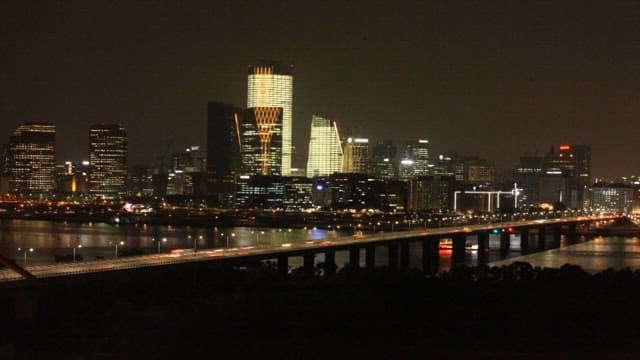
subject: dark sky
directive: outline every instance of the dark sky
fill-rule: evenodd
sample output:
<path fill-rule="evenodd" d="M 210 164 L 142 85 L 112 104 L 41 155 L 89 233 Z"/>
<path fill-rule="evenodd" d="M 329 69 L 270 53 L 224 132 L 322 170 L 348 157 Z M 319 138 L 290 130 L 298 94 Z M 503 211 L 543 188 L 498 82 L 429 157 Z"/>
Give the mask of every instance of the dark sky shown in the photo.
<path fill-rule="evenodd" d="M 86 159 L 89 124 L 101 122 L 123 122 L 130 138 L 130 163 L 153 163 L 159 154 L 191 144 L 205 144 L 206 104 L 210 99 L 246 106 L 246 66 L 257 59 L 274 59 L 295 64 L 294 85 L 294 145 L 298 147 L 294 165 L 305 165 L 310 120 L 313 113 L 335 119 L 341 127 L 375 139 L 390 138 L 399 144 L 411 137 L 429 138 L 435 152 L 451 151 L 482 156 L 506 169 L 518 161 L 518 155 L 545 153 L 552 144 L 567 143 L 592 145 L 594 175 L 609 177 L 640 173 L 639 139 L 640 93 L 640 2 L 569 2 L 337 1 L 268 2 L 235 0 L 203 2 L 3 2 L 0 23 L 0 142 L 6 142 L 17 124 L 30 121 L 49 121 L 58 125 L 58 161 Z"/>

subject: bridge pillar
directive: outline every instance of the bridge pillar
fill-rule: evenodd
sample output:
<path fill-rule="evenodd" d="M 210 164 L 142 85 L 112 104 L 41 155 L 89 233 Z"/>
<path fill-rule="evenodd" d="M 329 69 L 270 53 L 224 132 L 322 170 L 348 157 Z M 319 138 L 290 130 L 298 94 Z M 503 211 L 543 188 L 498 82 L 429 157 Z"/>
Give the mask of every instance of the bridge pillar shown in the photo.
<path fill-rule="evenodd" d="M 360 266 L 360 248 L 356 246 L 349 248 L 349 262 L 350 266 L 357 268 Z"/>
<path fill-rule="evenodd" d="M 538 249 L 540 250 L 544 250 L 546 246 L 546 228 L 543 226 L 538 228 Z"/>
<path fill-rule="evenodd" d="M 367 270 L 373 270 L 375 267 L 375 245 L 371 244 L 372 245 L 367 245 L 365 248 L 365 266 Z"/>
<path fill-rule="evenodd" d="M 303 268 L 305 272 L 309 275 L 313 275 L 315 272 L 315 254 L 307 254 L 303 256 Z"/>
<path fill-rule="evenodd" d="M 288 256 L 286 255 L 281 255 L 277 257 L 277 272 L 279 276 L 286 277 L 288 273 Z"/>
<path fill-rule="evenodd" d="M 483 264 L 486 263 L 488 253 L 489 245 L 489 233 L 487 232 L 481 232 L 477 234 L 478 242 L 478 248 L 477 252 L 479 260 L 479 264 Z"/>
<path fill-rule="evenodd" d="M 465 259 L 465 255 L 466 237 L 465 235 L 454 235 L 452 239 L 452 265 L 463 264 Z"/>
<path fill-rule="evenodd" d="M 439 239 L 430 237 L 422 240 L 422 268 L 424 273 L 431 274 L 436 273 L 438 269 L 439 257 Z"/>
<path fill-rule="evenodd" d="M 410 245 L 409 240 L 405 239 L 400 241 L 400 269 L 402 270 L 406 270 L 409 268 L 410 258 Z"/>
<path fill-rule="evenodd" d="M 523 255 L 528 253 L 529 251 L 529 233 L 528 229 L 524 228 L 520 230 L 520 244 L 521 252 Z"/>
<path fill-rule="evenodd" d="M 388 244 L 388 264 L 389 268 L 393 271 L 397 271 L 398 269 L 398 243 L 397 241 L 393 241 Z"/>
<path fill-rule="evenodd" d="M 562 226 L 560 225 L 555 225 L 553 231 L 553 248 L 559 248 L 561 244 L 562 228 Z"/>
<path fill-rule="evenodd" d="M 500 234 L 500 252 L 501 256 L 505 256 L 508 254 L 510 247 L 510 235 L 511 235 L 509 231 L 505 231 L 503 230 Z"/>
<path fill-rule="evenodd" d="M 331 249 L 327 249 L 325 253 L 325 261 L 324 263 L 325 275 L 332 275 L 336 273 L 337 267 L 337 266 L 335 262 L 335 250 Z"/>
<path fill-rule="evenodd" d="M 577 225 L 576 223 L 570 223 L 568 226 L 568 238 L 569 242 L 573 244 L 573 243 L 577 242 L 578 238 Z"/>

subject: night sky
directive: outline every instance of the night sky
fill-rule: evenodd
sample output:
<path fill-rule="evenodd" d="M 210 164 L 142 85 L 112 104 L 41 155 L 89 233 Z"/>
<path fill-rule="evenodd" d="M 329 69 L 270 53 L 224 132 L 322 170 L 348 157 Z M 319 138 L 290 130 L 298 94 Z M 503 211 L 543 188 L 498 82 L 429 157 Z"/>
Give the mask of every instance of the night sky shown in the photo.
<path fill-rule="evenodd" d="M 32 121 L 48 121 L 58 125 L 58 161 L 87 159 L 88 125 L 100 122 L 122 122 L 129 136 L 130 163 L 153 164 L 158 156 L 194 144 L 205 145 L 207 101 L 223 101 L 246 107 L 247 65 L 259 59 L 273 59 L 294 64 L 293 144 L 297 147 L 293 165 L 304 168 L 312 113 L 336 120 L 343 133 L 366 136 L 373 140 L 389 138 L 400 145 L 409 138 L 429 138 L 435 153 L 453 151 L 492 159 L 504 170 L 515 164 L 520 155 L 544 154 L 552 144 L 591 144 L 594 175 L 612 177 L 640 173 L 639 141 L 640 91 L 640 2 L 542 2 L 362 1 L 265 2 L 236 0 L 204 2 L 3 2 L 0 17 L 0 142 L 6 142 L 17 124 Z"/>

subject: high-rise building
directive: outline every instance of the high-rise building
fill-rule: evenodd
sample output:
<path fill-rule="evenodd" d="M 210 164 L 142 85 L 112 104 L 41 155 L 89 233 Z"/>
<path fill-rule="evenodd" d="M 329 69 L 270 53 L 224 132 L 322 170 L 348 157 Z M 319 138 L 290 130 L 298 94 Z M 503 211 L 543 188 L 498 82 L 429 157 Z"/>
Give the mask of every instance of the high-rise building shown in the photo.
<path fill-rule="evenodd" d="M 9 182 L 10 190 L 15 194 L 27 197 L 41 197 L 50 194 L 55 188 L 55 141 L 56 129 L 55 125 L 48 123 L 27 123 L 19 126 L 14 132 L 10 139 L 9 166 L 10 175 Z"/>
<path fill-rule="evenodd" d="M 263 60 L 256 64 L 250 65 L 248 69 L 248 77 L 247 108 L 282 108 L 282 144 L 281 167 L 281 174 L 285 176 L 290 176 L 292 152 L 292 123 L 293 81 L 292 70 L 293 66 L 286 66 L 276 62 Z"/>
<path fill-rule="evenodd" d="M 353 173 L 368 174 L 369 170 L 369 163 L 370 159 L 369 152 L 369 140 L 366 138 L 356 138 L 348 137 L 344 149 L 343 172 L 346 173 Z"/>
<path fill-rule="evenodd" d="M 406 143 L 403 157 L 401 161 L 399 170 L 401 178 L 407 180 L 419 176 L 424 176 L 429 174 L 429 158 L 430 150 L 429 141 L 424 139 L 417 139 Z"/>
<path fill-rule="evenodd" d="M 259 108 L 250 108 L 245 111 L 241 122 L 242 162 L 243 173 L 253 175 L 281 175 L 282 163 L 282 108 L 277 108 L 261 107 Z"/>
<path fill-rule="evenodd" d="M 311 125 L 309 149 L 306 173 L 308 177 L 327 176 L 337 172 L 341 172 L 343 168 L 343 153 L 339 135 L 336 123 L 328 119 L 313 115 Z"/>
<path fill-rule="evenodd" d="M 221 205 L 230 205 L 233 197 L 236 177 L 240 171 L 242 165 L 241 160 L 242 134 L 242 109 L 222 102 L 208 102 L 207 134 L 207 190 L 209 194 L 216 195 Z"/>
<path fill-rule="evenodd" d="M 127 139 L 125 130 L 123 125 L 114 123 L 106 123 L 104 124 L 97 124 L 90 127 L 89 136 L 89 160 L 91 171 L 89 179 L 89 192 L 95 197 L 105 199 L 113 199 L 125 194 L 126 188 L 125 184 L 127 176 Z"/>
<path fill-rule="evenodd" d="M 371 166 L 371 174 L 382 179 L 394 179 L 396 176 L 397 160 L 396 162 L 397 148 L 393 145 L 391 140 L 379 141 L 372 149 Z"/>

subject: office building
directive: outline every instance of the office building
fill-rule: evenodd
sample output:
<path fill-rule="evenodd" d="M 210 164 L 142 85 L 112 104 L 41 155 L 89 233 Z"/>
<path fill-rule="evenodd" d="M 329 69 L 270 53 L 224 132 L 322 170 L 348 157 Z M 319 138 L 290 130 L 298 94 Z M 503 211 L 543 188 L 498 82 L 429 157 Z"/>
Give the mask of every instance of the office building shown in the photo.
<path fill-rule="evenodd" d="M 277 176 L 281 175 L 282 163 L 282 108 L 275 108 L 262 107 L 258 108 L 250 108 L 245 111 L 241 121 L 241 144 L 242 170 L 243 174 L 254 175 L 272 175 Z"/>
<path fill-rule="evenodd" d="M 44 197 L 51 194 L 55 188 L 55 143 L 56 129 L 55 125 L 48 123 L 26 123 L 17 127 L 10 139 L 9 160 L 9 187 L 11 192 L 22 197 Z"/>
<path fill-rule="evenodd" d="M 343 173 L 353 173 L 368 174 L 369 170 L 369 163 L 370 159 L 369 152 L 369 140 L 366 138 L 356 138 L 348 137 L 344 146 Z"/>
<path fill-rule="evenodd" d="M 406 143 L 402 160 L 400 161 L 399 172 L 400 179 L 407 180 L 415 177 L 429 175 L 429 158 L 430 150 L 429 141 L 425 139 L 417 139 Z"/>
<path fill-rule="evenodd" d="M 219 102 L 209 102 L 207 110 L 207 158 L 206 162 L 207 172 L 207 192 L 216 197 L 219 205 L 231 205 L 235 186 L 236 177 L 239 173 L 242 165 L 241 160 L 241 150 L 242 144 L 241 133 L 242 129 L 241 120 L 243 110 L 230 104 Z"/>
<path fill-rule="evenodd" d="M 312 115 L 308 157 L 306 175 L 310 177 L 327 176 L 337 172 L 341 172 L 343 167 L 343 153 L 338 130 L 336 123 L 320 116 Z"/>
<path fill-rule="evenodd" d="M 103 124 L 97 124 L 90 127 L 89 136 L 89 161 L 91 170 L 89 178 L 89 190 L 90 194 L 97 198 L 108 199 L 114 199 L 125 194 L 126 190 L 125 182 L 127 178 L 127 139 L 125 130 L 123 125 L 114 123 L 107 123 Z"/>
<path fill-rule="evenodd" d="M 281 174 L 285 176 L 290 176 L 291 163 L 293 146 L 292 141 L 292 117 L 293 85 L 292 66 L 286 66 L 276 62 L 263 60 L 256 64 L 250 65 L 248 69 L 247 108 L 282 108 L 282 137 Z"/>
<path fill-rule="evenodd" d="M 384 179 L 395 179 L 396 175 L 397 163 L 396 159 L 397 151 L 396 147 L 393 145 L 391 140 L 379 141 L 372 149 L 371 160 L 371 174 L 377 178 Z"/>

